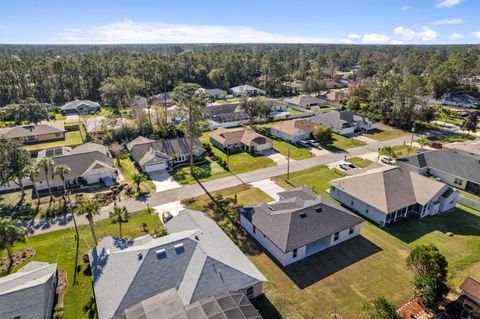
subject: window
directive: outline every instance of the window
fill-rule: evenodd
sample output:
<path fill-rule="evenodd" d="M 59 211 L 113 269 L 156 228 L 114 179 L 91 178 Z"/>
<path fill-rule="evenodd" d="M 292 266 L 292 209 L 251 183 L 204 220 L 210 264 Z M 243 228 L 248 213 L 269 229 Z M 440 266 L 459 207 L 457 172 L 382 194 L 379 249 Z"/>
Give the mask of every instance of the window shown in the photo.
<path fill-rule="evenodd" d="M 257 227 L 253 226 L 253 233 L 256 233 L 256 228 Z"/>
<path fill-rule="evenodd" d="M 331 186 L 331 190 L 334 191 L 336 191 L 336 188 L 333 186 Z"/>
<path fill-rule="evenodd" d="M 349 228 L 349 233 L 350 235 L 354 233 L 354 227 L 353 226 Z"/>
<path fill-rule="evenodd" d="M 246 291 L 247 296 L 252 296 L 254 291 L 253 290 L 253 285 L 252 287 L 248 287 Z"/>
<path fill-rule="evenodd" d="M 462 186 L 463 184 L 463 180 L 459 178 L 455 178 L 454 183 L 455 185 Z"/>
<path fill-rule="evenodd" d="M 59 133 L 55 133 L 56 138 L 57 137 L 60 137 L 62 135 Z"/>
<path fill-rule="evenodd" d="M 336 232 L 334 235 L 334 241 L 337 241 L 339 238 L 339 232 Z"/>
<path fill-rule="evenodd" d="M 354 202 L 355 201 L 351 200 L 351 206 L 354 206 Z"/>
<path fill-rule="evenodd" d="M 297 257 L 297 249 L 294 249 L 293 252 L 292 257 L 295 258 Z"/>

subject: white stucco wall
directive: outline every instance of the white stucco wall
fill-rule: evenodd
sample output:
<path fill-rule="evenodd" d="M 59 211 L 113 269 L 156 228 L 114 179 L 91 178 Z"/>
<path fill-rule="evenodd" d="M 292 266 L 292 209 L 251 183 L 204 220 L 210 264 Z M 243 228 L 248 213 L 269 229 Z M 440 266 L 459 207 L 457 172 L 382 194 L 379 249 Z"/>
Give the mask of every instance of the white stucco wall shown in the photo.
<path fill-rule="evenodd" d="M 339 236 L 338 240 L 335 241 L 334 239 L 334 235 L 331 236 L 331 239 L 330 246 L 333 246 L 352 238 L 359 235 L 361 230 L 361 224 L 354 226 L 354 230 L 352 234 L 349 234 L 349 230 L 351 229 L 346 229 L 339 232 Z"/>
<path fill-rule="evenodd" d="M 271 128 L 271 134 L 276 137 L 280 138 L 280 139 L 288 141 L 292 143 L 295 143 L 299 141 L 304 140 L 309 138 L 309 135 L 305 133 L 305 132 L 293 135 L 290 135 L 284 132 L 282 132 L 278 130 L 275 128 Z"/>

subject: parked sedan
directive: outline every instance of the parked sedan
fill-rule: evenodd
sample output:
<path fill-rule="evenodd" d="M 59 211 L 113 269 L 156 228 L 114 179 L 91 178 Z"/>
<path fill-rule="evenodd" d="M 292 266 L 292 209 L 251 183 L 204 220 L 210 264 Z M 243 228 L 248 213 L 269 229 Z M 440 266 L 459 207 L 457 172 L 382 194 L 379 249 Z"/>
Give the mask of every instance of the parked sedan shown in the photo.
<path fill-rule="evenodd" d="M 395 165 L 397 163 L 395 159 L 391 157 L 385 155 L 381 155 L 383 156 L 380 156 L 380 161 L 383 163 L 391 165 Z"/>
<path fill-rule="evenodd" d="M 173 218 L 173 215 L 168 211 L 164 211 L 162 214 L 162 220 L 164 224 L 166 223 Z"/>
<path fill-rule="evenodd" d="M 350 170 L 356 168 L 352 163 L 346 162 L 343 162 L 339 163 L 339 168 L 343 170 Z"/>
<path fill-rule="evenodd" d="M 312 146 L 313 147 L 320 149 L 321 148 L 321 144 L 318 142 L 314 140 L 307 140 L 308 144 Z"/>
<path fill-rule="evenodd" d="M 305 148 L 309 146 L 309 143 L 306 141 L 298 141 L 297 144 L 298 146 L 305 147 Z"/>

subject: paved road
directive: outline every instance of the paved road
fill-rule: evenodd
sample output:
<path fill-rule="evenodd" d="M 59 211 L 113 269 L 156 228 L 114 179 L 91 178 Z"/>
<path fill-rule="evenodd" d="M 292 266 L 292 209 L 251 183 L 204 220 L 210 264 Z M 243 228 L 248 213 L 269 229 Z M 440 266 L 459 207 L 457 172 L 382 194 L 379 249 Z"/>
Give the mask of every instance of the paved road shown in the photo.
<path fill-rule="evenodd" d="M 131 199 L 122 201 L 119 205 L 125 205 L 129 211 L 136 211 L 175 201 L 198 196 L 203 194 L 207 191 L 212 192 L 219 190 L 257 181 L 284 174 L 287 172 L 287 163 L 274 166 L 253 171 L 209 181 L 199 184 L 186 185 L 178 188 L 156 193 L 152 193 L 141 199 Z M 291 161 L 290 166 L 290 172 L 293 172 L 313 167 L 318 165 L 332 163 L 344 159 L 345 157 L 360 156 L 379 151 L 377 150 L 383 146 L 408 144 L 411 140 L 411 135 L 401 137 L 396 139 L 372 143 L 364 146 L 353 148 L 346 151 L 331 153 L 314 157 L 299 161 Z M 74 226 L 69 216 L 60 218 L 51 220 L 39 220 L 32 224 L 29 228 L 31 234 L 36 234 L 53 231 Z M 95 220 L 99 220 L 109 218 L 109 213 L 113 207 L 108 206 L 103 208 L 101 214 L 96 216 Z M 88 224 L 87 220 L 82 217 L 77 217 L 77 224 Z"/>

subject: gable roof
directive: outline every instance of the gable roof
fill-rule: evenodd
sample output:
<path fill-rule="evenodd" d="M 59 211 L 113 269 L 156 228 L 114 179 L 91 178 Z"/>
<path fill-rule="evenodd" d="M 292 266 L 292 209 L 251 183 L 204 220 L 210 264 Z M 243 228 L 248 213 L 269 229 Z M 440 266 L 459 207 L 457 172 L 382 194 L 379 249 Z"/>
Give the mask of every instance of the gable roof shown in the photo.
<path fill-rule="evenodd" d="M 448 144 L 443 147 L 445 148 L 462 151 L 471 155 L 476 156 L 480 155 L 480 140 L 476 140 L 474 141 L 460 142 L 452 143 Z"/>
<path fill-rule="evenodd" d="M 463 291 L 478 300 L 480 300 L 480 282 L 475 279 L 471 277 L 467 277 L 461 285 L 460 288 Z"/>
<path fill-rule="evenodd" d="M 204 110 L 205 113 L 208 118 L 217 122 L 224 123 L 222 122 L 240 121 L 249 119 L 249 116 L 240 108 L 239 103 L 227 103 L 223 104 L 216 104 L 205 107 Z"/>
<path fill-rule="evenodd" d="M 155 140 L 146 137 L 140 136 L 138 136 L 127 144 L 127 148 L 130 152 L 134 146 L 144 144 L 155 142 Z"/>
<path fill-rule="evenodd" d="M 443 189 L 446 185 L 435 180 L 407 170 L 397 167 L 381 167 L 383 168 L 373 169 L 363 173 L 334 180 L 329 183 L 332 186 L 337 188 L 386 214 L 417 203 L 424 206 L 429 201 L 439 192 Z"/>
<path fill-rule="evenodd" d="M 84 123 L 86 130 L 88 134 L 99 132 L 105 130 L 111 130 L 116 129 L 127 126 L 131 126 L 130 122 L 125 118 L 120 117 L 116 118 L 95 117 L 85 119 Z"/>
<path fill-rule="evenodd" d="M 354 117 L 353 113 L 349 112 L 341 112 L 334 110 L 322 112 L 310 118 L 311 121 L 317 124 L 328 125 L 335 129 L 340 130 L 343 128 L 350 127 L 354 124 Z"/>
<path fill-rule="evenodd" d="M 301 106 L 304 105 L 318 104 L 322 102 L 322 100 L 316 97 L 308 95 L 298 95 L 300 96 L 296 96 L 289 98 L 285 99 L 285 102 L 292 104 Z"/>
<path fill-rule="evenodd" d="M 230 91 L 240 94 L 248 93 L 254 91 L 258 92 L 262 94 L 265 94 L 265 91 L 261 89 L 254 87 L 250 85 L 242 85 L 238 86 L 230 88 Z"/>
<path fill-rule="evenodd" d="M 453 150 L 435 150 L 421 153 L 399 159 L 398 162 L 401 166 L 408 168 L 408 165 L 418 168 L 423 168 L 427 167 L 436 169 L 465 179 L 476 183 L 480 183 L 480 161 L 470 156 L 463 155 Z"/>
<path fill-rule="evenodd" d="M 52 264 L 34 261 L 29 263 L 20 269 L 15 273 L 0 278 L 0 311 L 2 317 L 11 318 L 18 316 L 20 313 L 22 318 L 43 318 L 46 312 L 45 308 L 47 305 L 46 300 L 52 289 L 55 289 L 53 282 L 57 269 L 57 264 Z"/>
<path fill-rule="evenodd" d="M 257 133 L 250 129 L 238 128 L 240 129 L 232 129 L 218 128 L 208 135 L 219 143 L 225 146 L 242 143 L 249 146 L 258 145 L 262 145 L 272 143 L 272 140 L 269 138 Z"/>
<path fill-rule="evenodd" d="M 298 133 L 302 131 L 308 134 L 312 133 L 316 125 L 316 124 L 308 119 L 295 119 L 297 120 L 292 120 L 280 122 L 280 123 L 273 126 L 276 130 L 283 132 L 289 135 L 293 135 Z"/>
<path fill-rule="evenodd" d="M 75 101 L 68 102 L 61 107 L 61 108 L 63 111 L 68 110 L 75 110 L 82 105 L 85 105 L 89 107 L 90 108 L 96 108 L 100 107 L 100 104 L 99 103 L 88 100 L 73 100 Z"/>
<path fill-rule="evenodd" d="M 148 102 L 147 98 L 137 95 L 136 95 L 129 101 L 128 105 L 132 108 L 137 108 L 142 109 L 147 107 L 148 106 Z"/>
<path fill-rule="evenodd" d="M 42 135 L 49 134 L 62 133 L 66 131 L 62 122 L 43 122 L 43 123 L 18 126 L 6 128 L 0 128 L 0 136 L 8 139 L 11 138 L 20 138 L 24 137 Z"/>
<path fill-rule="evenodd" d="M 189 147 L 190 143 L 189 138 L 181 137 L 176 138 L 143 143 L 140 144 L 140 140 L 133 143 L 135 140 L 131 142 L 133 145 L 130 149 L 131 154 L 135 161 L 136 161 L 141 165 L 145 164 L 156 157 L 167 159 L 174 158 L 178 156 L 191 153 Z M 203 150 L 203 146 L 198 138 L 193 138 L 193 150 Z M 144 142 L 150 139 L 143 138 Z"/>
<path fill-rule="evenodd" d="M 362 223 L 363 219 L 353 214 L 344 208 L 336 204 L 332 201 L 304 187 L 300 187 L 294 189 L 279 193 L 280 200 L 271 204 L 264 203 L 254 206 L 241 209 L 241 214 L 248 220 L 267 237 L 280 249 L 285 253 L 304 246 L 315 241 L 331 235 L 337 232 Z"/>
<path fill-rule="evenodd" d="M 198 88 L 196 92 L 202 92 L 206 94 L 211 96 L 215 96 L 226 95 L 227 93 L 227 92 L 219 88 L 208 89 L 202 88 Z"/>
<path fill-rule="evenodd" d="M 109 318 L 146 299 L 173 288 L 177 290 L 183 304 L 187 305 L 210 296 L 248 287 L 256 283 L 266 281 L 264 277 L 240 250 L 205 213 L 187 210 L 183 210 L 174 218 L 165 224 L 170 235 L 154 239 L 150 235 L 134 240 L 126 240 L 109 237 L 104 238 L 91 252 L 90 260 L 94 287 L 100 319 Z"/>
<path fill-rule="evenodd" d="M 180 297 L 175 289 L 170 289 L 155 296 L 147 299 L 125 310 L 125 312 L 112 319 L 128 319 L 151 318 L 174 319 L 261 319 L 261 316 L 242 291 L 228 292 L 202 299 L 189 305 L 184 306 Z"/>

